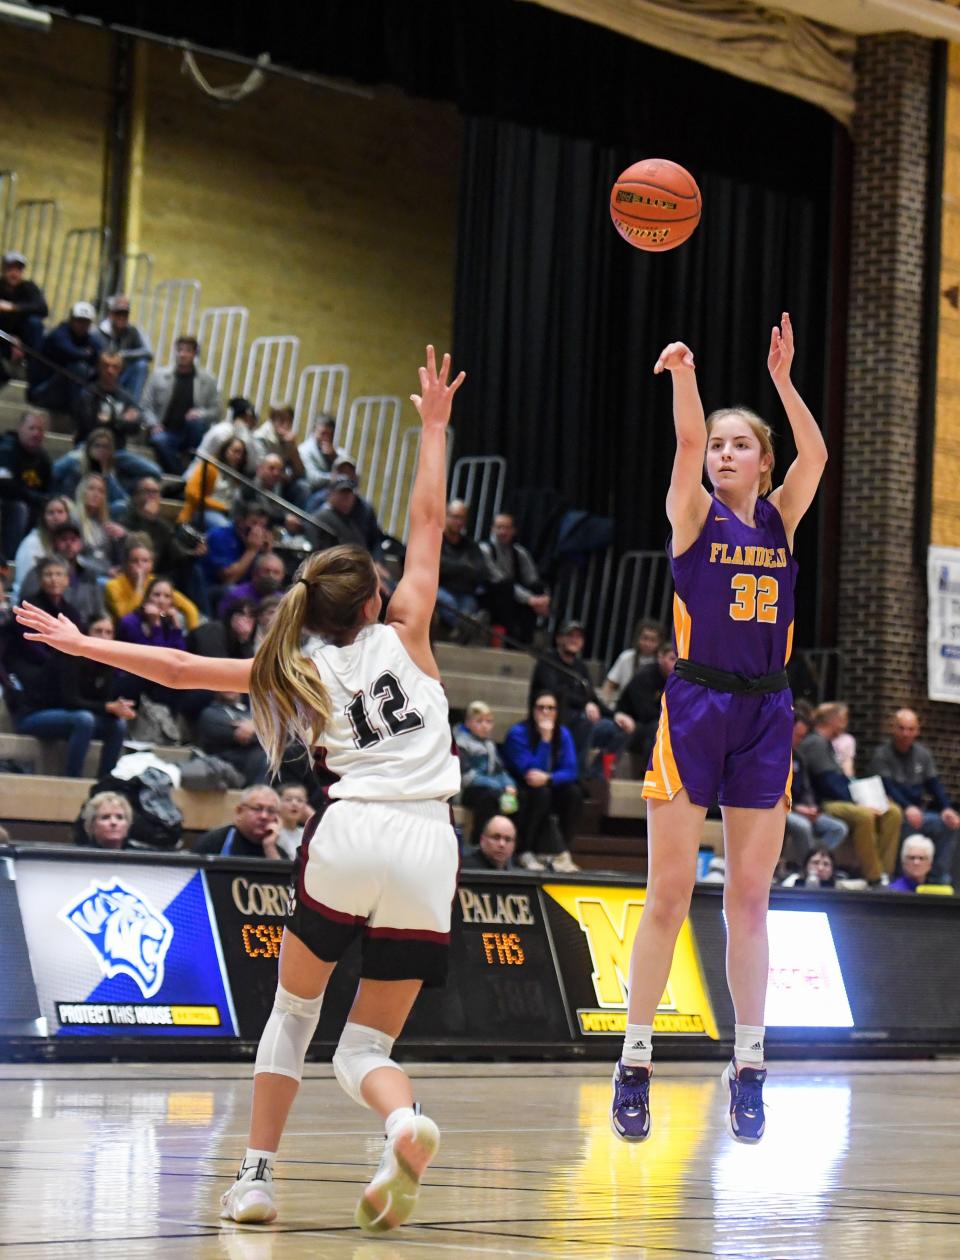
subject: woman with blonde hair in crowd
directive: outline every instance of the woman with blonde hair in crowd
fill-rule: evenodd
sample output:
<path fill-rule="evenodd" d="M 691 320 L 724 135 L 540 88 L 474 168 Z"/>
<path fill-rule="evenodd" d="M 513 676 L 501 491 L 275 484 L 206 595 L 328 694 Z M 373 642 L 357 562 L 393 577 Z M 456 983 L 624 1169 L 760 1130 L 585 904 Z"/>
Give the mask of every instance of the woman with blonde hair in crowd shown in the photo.
<path fill-rule="evenodd" d="M 104 594 L 107 608 L 116 621 L 140 608 L 154 575 L 155 554 L 150 537 L 143 533 L 128 533 L 125 540 L 122 570 L 105 584 Z M 172 604 L 182 616 L 187 631 L 195 629 L 200 623 L 200 614 L 196 605 L 179 591 L 172 587 Z"/>
<path fill-rule="evenodd" d="M 197 461 L 189 473 L 184 489 L 184 505 L 178 517 L 180 524 L 194 523 L 200 516 L 202 507 L 202 528 L 204 532 L 230 524 L 230 511 L 241 487 L 240 483 L 222 472 L 212 464 Z M 216 452 L 217 460 L 241 473 L 245 471 L 247 459 L 247 444 L 239 437 L 234 435 L 227 438 Z"/>
<path fill-rule="evenodd" d="M 102 575 L 116 570 L 122 555 L 122 540 L 127 534 L 126 528 L 109 518 L 105 480 L 100 473 L 90 472 L 82 478 L 77 488 L 74 505 L 74 516 L 80 526 L 86 552 L 92 563 Z"/>
<path fill-rule="evenodd" d="M 110 513 L 118 515 L 124 511 L 129 500 L 129 496 L 120 481 L 116 461 L 116 445 L 113 433 L 103 426 L 92 429 L 74 458 L 58 460 L 54 470 L 58 488 L 67 495 L 74 496 L 80 481 L 92 472 L 103 476 Z"/>
<path fill-rule="evenodd" d="M 460 787 L 459 764 L 450 747 L 449 710 L 428 636 L 438 589 L 440 551 L 446 516 L 446 432 L 454 396 L 465 374 L 448 383 L 451 360 L 445 354 L 439 372 L 431 345 L 414 401 L 423 427 L 409 514 L 410 527 L 404 572 L 381 624 L 380 582 L 370 554 L 358 547 L 336 545 L 305 560 L 253 662 L 194 657 L 180 652 L 92 640 L 70 623 L 27 604 L 16 611 L 31 640 L 118 666 L 166 686 L 250 693 L 257 733 L 275 773 L 291 736 L 300 739 L 332 772 L 331 804 L 307 826 L 295 876 L 297 891 L 282 939 L 276 999 L 257 1052 L 249 1143 L 236 1180 L 221 1198 L 221 1216 L 241 1223 L 268 1222 L 275 1218 L 273 1166 L 331 974 L 355 937 L 362 933 L 361 981 L 332 1062 L 336 1078 L 350 1098 L 380 1114 L 387 1134 L 380 1165 L 361 1196 L 354 1219 L 367 1232 L 379 1233 L 406 1222 L 416 1205 L 421 1178 L 440 1146 L 437 1125 L 417 1111 L 410 1078 L 389 1055 L 423 984 L 444 984 L 459 853 L 448 802 Z"/>

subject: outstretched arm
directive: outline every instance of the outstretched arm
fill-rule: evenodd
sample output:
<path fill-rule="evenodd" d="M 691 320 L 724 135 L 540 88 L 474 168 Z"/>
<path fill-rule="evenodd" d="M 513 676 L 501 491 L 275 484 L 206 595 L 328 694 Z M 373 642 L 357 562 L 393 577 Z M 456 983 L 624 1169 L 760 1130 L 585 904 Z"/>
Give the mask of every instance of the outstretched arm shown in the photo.
<path fill-rule="evenodd" d="M 198 656 L 180 650 L 138 645 L 84 636 L 62 613 L 57 619 L 27 602 L 14 609 L 18 622 L 29 629 L 25 639 L 43 643 L 69 655 L 79 656 L 106 664 L 170 688 L 248 692 L 252 661 Z"/>
<path fill-rule="evenodd" d="M 780 512 L 789 543 L 792 547 L 794 531 L 812 502 L 818 488 L 828 457 L 828 451 L 818 424 L 791 380 L 790 373 L 794 355 L 794 338 L 789 313 L 783 312 L 780 326 L 773 326 L 768 359 L 768 369 L 785 409 L 797 449 L 797 456 L 788 469 L 781 486 L 772 493 L 769 500 Z"/>
<path fill-rule="evenodd" d="M 676 342 L 668 345 L 661 354 L 654 368 L 654 374 L 670 371 L 673 385 L 674 417 L 677 446 L 666 504 L 667 515 L 673 531 L 673 550 L 675 555 L 681 554 L 689 548 L 700 534 L 710 506 L 710 497 L 703 485 L 703 465 L 707 439 L 704 412 L 697 385 L 693 353 L 684 343 Z"/>
<path fill-rule="evenodd" d="M 421 394 L 410 396 L 421 417 L 421 441 L 416 474 L 410 502 L 410 528 L 403 576 L 390 600 L 387 622 L 396 626 L 405 646 L 420 667 L 439 677 L 429 646 L 429 627 L 437 596 L 441 543 L 446 514 L 446 432 L 454 396 L 466 377 L 463 371 L 449 385 L 450 355 L 445 353 L 438 372 L 434 346 L 428 346 L 426 351 L 427 365 L 419 369 Z"/>

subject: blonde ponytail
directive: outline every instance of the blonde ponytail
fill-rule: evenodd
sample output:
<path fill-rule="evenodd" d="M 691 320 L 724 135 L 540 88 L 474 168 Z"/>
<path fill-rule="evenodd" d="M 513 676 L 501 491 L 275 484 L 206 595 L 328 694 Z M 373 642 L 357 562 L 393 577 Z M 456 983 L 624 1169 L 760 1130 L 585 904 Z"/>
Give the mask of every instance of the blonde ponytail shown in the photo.
<path fill-rule="evenodd" d="M 332 713 L 331 698 L 313 662 L 303 652 L 304 634 L 322 635 L 334 641 L 363 625 L 363 607 L 378 589 L 378 577 L 369 554 L 359 547 L 340 546 L 312 555 L 300 568 L 295 582 L 282 598 L 272 622 L 253 660 L 250 687 L 251 706 L 256 731 L 272 773 L 277 774 L 290 736 L 298 738 L 309 751 L 319 742 Z"/>

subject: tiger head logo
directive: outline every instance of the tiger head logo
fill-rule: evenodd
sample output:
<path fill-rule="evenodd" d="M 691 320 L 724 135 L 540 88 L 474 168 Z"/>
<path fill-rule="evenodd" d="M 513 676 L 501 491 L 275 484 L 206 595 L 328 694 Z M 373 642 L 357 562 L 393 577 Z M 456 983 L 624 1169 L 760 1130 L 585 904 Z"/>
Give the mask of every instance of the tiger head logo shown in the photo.
<path fill-rule="evenodd" d="M 174 935 L 172 924 L 136 890 L 116 879 L 109 885 L 95 881 L 78 899 L 61 910 L 60 917 L 78 931 L 97 956 L 104 975 L 109 978 L 123 974 L 133 979 L 146 999 L 154 996 L 164 982 L 164 961 Z"/>

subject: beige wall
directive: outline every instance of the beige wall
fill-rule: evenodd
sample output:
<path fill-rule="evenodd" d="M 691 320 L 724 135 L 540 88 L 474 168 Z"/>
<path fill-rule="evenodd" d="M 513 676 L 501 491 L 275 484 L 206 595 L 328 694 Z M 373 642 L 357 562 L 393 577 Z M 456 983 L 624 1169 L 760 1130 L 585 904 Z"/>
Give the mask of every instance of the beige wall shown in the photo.
<path fill-rule="evenodd" d="M 943 546 L 960 546 L 960 366 L 960 309 L 944 299 L 940 304 L 937 367 L 936 419 L 932 498 L 931 544 Z M 949 51 L 942 206 L 941 246 L 942 250 L 940 288 L 942 292 L 960 284 L 960 46 L 951 45 Z"/>
<path fill-rule="evenodd" d="M 394 393 L 406 398 L 417 383 L 415 372 L 426 339 L 450 344 L 460 129 L 454 107 L 410 99 L 391 89 L 378 89 L 370 100 L 269 75 L 263 88 L 238 106 L 223 106 L 208 98 L 180 70 L 180 53 L 152 44 L 147 59 L 147 102 L 141 245 L 155 256 L 155 278 L 190 276 L 202 280 L 202 305 L 243 304 L 251 309 L 250 335 L 293 332 L 301 338 L 301 362 L 347 362 L 352 369 L 351 394 Z M 4 98 L 0 167 L 13 165 L 21 175 L 20 196 L 56 195 L 64 204 L 68 225 L 89 225 L 99 220 L 104 124 L 109 104 L 109 36 L 55 19 L 52 34 L 44 37 L 5 26 Z M 243 69 L 204 58 L 202 69 L 217 84 L 242 79 Z"/>

